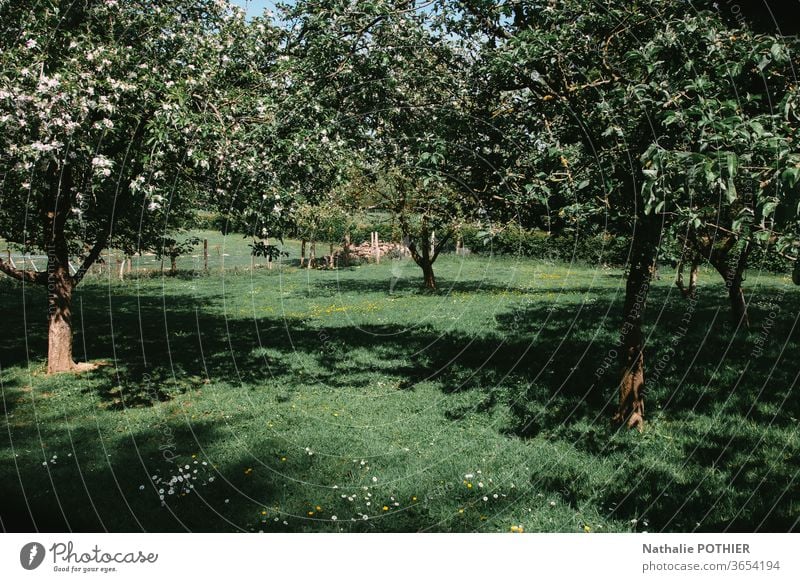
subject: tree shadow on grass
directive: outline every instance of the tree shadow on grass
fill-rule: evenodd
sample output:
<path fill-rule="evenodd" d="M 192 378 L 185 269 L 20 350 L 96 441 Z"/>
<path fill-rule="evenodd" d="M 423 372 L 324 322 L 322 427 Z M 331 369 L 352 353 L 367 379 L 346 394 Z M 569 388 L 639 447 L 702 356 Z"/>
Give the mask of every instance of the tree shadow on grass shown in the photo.
<path fill-rule="evenodd" d="M 425 289 L 421 278 L 394 278 L 389 275 L 384 279 L 337 279 L 314 283 L 314 289 L 337 294 L 369 294 L 374 293 L 391 295 L 410 294 L 431 294 L 444 297 L 451 294 L 499 294 L 517 289 L 517 285 L 513 284 L 504 285 L 482 280 L 452 280 L 448 278 L 437 278 L 437 290 L 433 291 Z"/>
<path fill-rule="evenodd" d="M 262 437 L 247 450 L 234 446 L 223 458 L 206 456 L 203 452 L 207 447 L 230 438 L 223 423 L 210 421 L 181 422 L 175 418 L 156 423 L 151 429 L 118 434 L 111 426 L 72 422 L 69 426 L 54 419 L 41 432 L 46 448 L 44 455 L 20 451 L 18 463 L 0 465 L 0 523 L 3 531 L 79 532 L 192 531 L 252 531 L 262 508 L 278 504 L 287 494 L 287 484 L 298 483 L 309 476 L 302 457 L 291 463 L 277 463 L 274 453 L 282 446 L 272 439 Z M 35 427 L 14 427 L 14 441 L 29 444 L 38 440 Z"/>
<path fill-rule="evenodd" d="M 563 351 L 548 368 L 554 369 L 565 387 L 577 380 L 570 392 L 556 395 L 556 385 L 539 380 L 526 387 L 525 396 L 512 404 L 514 434 L 568 443 L 581 454 L 577 458 L 542 469 L 531 477 L 534 486 L 561 492 L 563 498 L 578 509 L 591 502 L 609 508 L 609 516 L 649 521 L 651 531 L 788 531 L 798 528 L 796 500 L 800 492 L 796 477 L 800 471 L 796 430 L 800 404 L 791 397 L 800 367 L 795 358 L 800 341 L 792 320 L 771 321 L 769 304 L 771 300 L 796 301 L 797 292 L 790 297 L 766 289 L 750 309 L 753 330 L 734 329 L 725 305 L 720 306 L 714 293 L 700 299 L 694 306 L 665 289 L 653 290 L 646 318 L 649 323 L 645 359 L 648 367 L 646 400 L 650 422 L 642 437 L 624 432 L 611 436 L 602 416 L 591 416 L 598 408 L 577 403 L 572 395 L 578 387 L 597 380 L 613 342 L 602 343 L 616 331 L 608 327 L 598 343 L 602 350 L 582 350 L 587 344 L 572 336 L 586 337 L 573 323 L 587 315 L 594 322 L 606 311 L 591 309 L 558 314 L 536 305 L 525 308 L 524 317 L 500 316 L 497 321 L 507 332 L 526 336 L 535 332 L 543 346 L 562 342 Z M 619 374 L 615 357 L 601 378 L 615 382 Z M 539 322 L 549 316 L 561 321 L 561 329 L 543 328 Z M 601 458 L 613 469 L 597 472 L 592 460 Z M 764 345 L 764 321 L 771 332 Z M 612 384 L 603 394 L 614 394 Z"/>
<path fill-rule="evenodd" d="M 325 326 L 315 321 L 273 317 L 231 318 L 208 306 L 220 298 L 172 294 L 168 299 L 154 294 L 127 295 L 118 288 L 110 298 L 106 290 L 88 286 L 82 293 L 83 311 L 77 314 L 76 354 L 92 359 L 113 360 L 118 365 L 95 372 L 108 380 L 102 397 L 121 406 L 168 400 L 171 393 L 201 388 L 209 381 L 259 385 L 293 381 L 301 370 L 315 382 L 334 387 L 351 387 L 368 384 L 376 372 L 397 378 L 397 387 L 412 389 L 419 382 L 437 382 L 445 393 L 496 388 L 526 391 L 512 396 L 520 403 L 553 402 L 574 410 L 570 418 L 594 418 L 613 400 L 618 371 L 617 345 L 619 296 L 610 291 L 573 290 L 573 294 L 594 293 L 592 303 L 548 304 L 543 300 L 553 289 L 539 289 L 527 294 L 521 304 L 495 316 L 496 329 L 482 330 L 473 335 L 439 330 L 429 323 L 408 328 L 395 324 L 361 324 L 357 326 Z M 722 407 L 743 413 L 752 421 L 786 423 L 800 414 L 800 401 L 787 397 L 800 366 L 791 357 L 798 339 L 791 337 L 791 321 L 772 320 L 769 339 L 761 346 L 759 323 L 770 310 L 752 305 L 753 331 L 734 334 L 727 312 L 710 293 L 689 310 L 689 304 L 672 291 L 654 289 L 647 315 L 648 341 L 646 351 L 649 407 L 666 413 Z M 8 367 L 29 361 L 18 337 L 3 337 L 3 366 Z M 45 350 L 44 325 L 29 322 L 28 345 L 35 358 Z M 548 406 L 547 417 L 519 428 L 519 434 L 531 436 L 554 422 L 557 406 Z M 22 327 L 21 309 L 10 313 L 9 326 Z"/>
<path fill-rule="evenodd" d="M 84 291 L 84 333 L 79 339 L 90 359 L 115 357 L 119 367 L 94 372 L 94 392 L 107 407 L 123 409 L 169 399 L 171 390 L 201 390 L 206 381 L 248 384 L 253 389 L 296 389 L 300 371 L 312 377 L 304 383 L 351 390 L 374 385 L 376 373 L 398 388 L 412 390 L 423 382 L 437 386 L 444 395 L 443 415 L 453 423 L 502 409 L 508 413 L 502 427 L 509 436 L 563 443 L 578 454 L 575 461 L 563 461 L 535 469 L 530 480 L 537 488 L 555 492 L 578 509 L 590 502 L 612 507 L 611 516 L 632 519 L 648 515 L 654 530 L 786 530 L 795 527 L 797 487 L 792 485 L 797 470 L 797 442 L 786 442 L 786 432 L 796 426 L 800 403 L 790 396 L 799 367 L 792 357 L 799 344 L 789 321 L 776 321 L 770 329 L 770 339 L 754 356 L 760 321 L 767 317 L 768 308 L 755 305 L 750 310 L 756 332 L 734 334 L 724 307 L 721 313 L 717 296 L 700 297 L 686 330 L 687 302 L 663 289 L 654 289 L 648 312 L 649 427 L 644 437 L 614 432 L 606 420 L 615 403 L 618 363 L 611 355 L 616 348 L 618 295 L 596 291 L 592 303 L 557 305 L 529 301 L 496 316 L 497 327 L 468 336 L 438 330 L 430 325 L 407 328 L 394 324 L 323 326 L 316 322 L 275 318 L 229 318 L 188 296 L 172 295 L 165 315 L 161 296 L 130 296 L 117 291 L 110 300 L 113 328 L 108 320 L 109 297 L 91 286 Z M 186 520 L 195 529 L 227 529 L 231 524 L 187 512 Z M 164 391 L 138 400 L 135 391 L 150 381 Z M 589 467 L 599 462 L 620 468 L 610 473 L 593 473 Z M 203 430 L 209 440 L 228 438 L 209 423 Z M 126 517 L 115 529 L 139 529 L 135 519 Z M 176 525 L 162 517 L 152 527 L 164 531 Z M 45 337 L 32 334 L 31 345 L 43 344 Z M 124 478 L 127 485 L 142 478 L 133 474 Z M 100 480 L 111 488 L 112 474 Z"/>

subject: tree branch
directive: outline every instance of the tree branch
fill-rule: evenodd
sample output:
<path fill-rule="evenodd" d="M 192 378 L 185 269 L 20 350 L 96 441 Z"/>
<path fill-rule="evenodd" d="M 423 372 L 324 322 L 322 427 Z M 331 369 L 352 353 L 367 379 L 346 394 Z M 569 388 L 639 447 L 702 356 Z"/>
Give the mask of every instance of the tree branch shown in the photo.
<path fill-rule="evenodd" d="M 83 261 L 81 265 L 72 277 L 73 286 L 77 286 L 94 263 L 98 258 L 105 247 L 109 237 L 108 233 L 103 233 Z"/>
<path fill-rule="evenodd" d="M 429 262 L 434 263 L 439 255 L 445 244 L 449 240 L 452 235 L 452 232 L 447 232 L 447 234 L 443 237 L 441 239 L 434 247 L 434 253 Z"/>
<path fill-rule="evenodd" d="M 47 273 L 19 269 L 14 267 L 0 259 L 0 271 L 15 279 L 29 283 L 45 285 L 47 281 Z"/>

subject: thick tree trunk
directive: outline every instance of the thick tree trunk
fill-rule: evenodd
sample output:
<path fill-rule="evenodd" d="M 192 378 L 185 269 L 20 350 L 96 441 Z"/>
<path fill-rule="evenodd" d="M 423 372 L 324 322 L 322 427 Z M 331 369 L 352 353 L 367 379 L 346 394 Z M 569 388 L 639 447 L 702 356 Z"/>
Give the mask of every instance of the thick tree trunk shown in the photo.
<path fill-rule="evenodd" d="M 329 250 L 330 254 L 329 255 L 329 268 L 333 269 L 335 268 L 334 259 L 334 244 L 330 242 Z"/>
<path fill-rule="evenodd" d="M 621 331 L 621 355 L 622 375 L 620 383 L 619 405 L 613 421 L 620 424 L 625 423 L 628 427 L 642 430 L 644 421 L 644 390 L 645 384 L 643 316 L 656 257 L 656 243 L 652 234 L 651 226 L 641 222 L 634 238 L 634 246 L 626 286 L 626 293 L 623 311 L 623 323 Z"/>
<path fill-rule="evenodd" d="M 52 249 L 49 253 L 47 287 L 48 285 L 48 359 L 47 374 L 71 371 L 75 368 L 72 352 L 72 302 L 73 282 L 70 276 L 68 264 L 65 259 L 65 252 L 58 252 Z"/>
<path fill-rule="evenodd" d="M 170 275 L 176 275 L 177 273 L 177 257 L 171 255 L 170 260 Z"/>

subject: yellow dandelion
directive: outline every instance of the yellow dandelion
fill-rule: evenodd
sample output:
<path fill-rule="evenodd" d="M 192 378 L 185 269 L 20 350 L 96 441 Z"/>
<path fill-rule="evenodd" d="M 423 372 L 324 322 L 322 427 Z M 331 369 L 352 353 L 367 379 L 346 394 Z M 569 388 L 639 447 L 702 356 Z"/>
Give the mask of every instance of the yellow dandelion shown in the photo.
<path fill-rule="evenodd" d="M 313 516 L 315 512 L 313 511 L 309 511 L 307 512 L 308 516 Z"/>
<path fill-rule="evenodd" d="M 388 511 L 389 509 L 389 507 L 385 505 L 383 507 L 383 511 Z"/>
<path fill-rule="evenodd" d="M 413 501 L 411 502 L 415 502 L 417 501 L 417 497 L 416 496 L 412 496 L 411 500 Z"/>
<path fill-rule="evenodd" d="M 467 483 L 467 488 L 471 489 L 473 487 L 472 483 Z"/>
<path fill-rule="evenodd" d="M 261 514 L 261 515 L 266 516 L 267 514 L 267 512 L 266 511 L 262 511 Z"/>
<path fill-rule="evenodd" d="M 591 527 L 587 524 L 584 524 L 583 529 L 584 532 L 588 533 L 591 531 Z"/>
<path fill-rule="evenodd" d="M 248 467 L 248 468 L 244 470 L 244 474 L 247 475 L 251 474 L 253 470 L 253 469 Z"/>
<path fill-rule="evenodd" d="M 285 462 L 287 460 L 286 457 L 281 457 L 280 461 L 281 460 L 283 462 Z"/>
<path fill-rule="evenodd" d="M 322 510 L 321 506 L 318 505 L 314 508 L 318 511 L 321 511 Z"/>
<path fill-rule="evenodd" d="M 463 508 L 459 508 L 458 512 L 459 514 L 463 514 L 464 513 L 464 509 Z"/>

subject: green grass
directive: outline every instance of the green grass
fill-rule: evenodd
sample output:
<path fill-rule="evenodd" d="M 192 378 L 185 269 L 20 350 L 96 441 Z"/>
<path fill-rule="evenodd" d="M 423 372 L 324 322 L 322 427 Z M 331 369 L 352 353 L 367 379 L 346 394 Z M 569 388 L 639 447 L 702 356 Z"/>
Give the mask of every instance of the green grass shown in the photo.
<path fill-rule="evenodd" d="M 615 430 L 608 421 L 615 402 L 616 361 L 607 362 L 616 342 L 624 280 L 620 271 L 502 259 L 442 257 L 436 264 L 441 293 L 419 293 L 420 273 L 414 265 L 393 261 L 334 271 L 306 271 L 291 266 L 297 249 L 280 269 L 250 271 L 245 239 L 226 237 L 231 259 L 224 274 L 215 265 L 210 274 L 183 272 L 178 277 L 140 276 L 122 283 L 97 276 L 85 280 L 76 296 L 76 358 L 108 361 L 108 366 L 76 376 L 47 377 L 43 372 L 46 343 L 42 292 L 0 280 L 5 309 L 0 378 L 5 415 L 0 438 L 0 518 L 4 529 L 147 531 L 509 531 L 513 525 L 528 531 L 784 531 L 796 528 L 800 514 L 798 417 L 800 401 L 794 393 L 798 371 L 797 291 L 777 277 L 750 275 L 752 331 L 734 333 L 718 276 L 703 271 L 699 300 L 685 336 L 680 331 L 689 304 L 676 294 L 667 272 L 655 285 L 648 310 L 650 384 L 647 399 L 648 424 L 643 434 Z M 170 494 L 166 480 L 197 470 L 191 491 L 178 481 Z"/>

